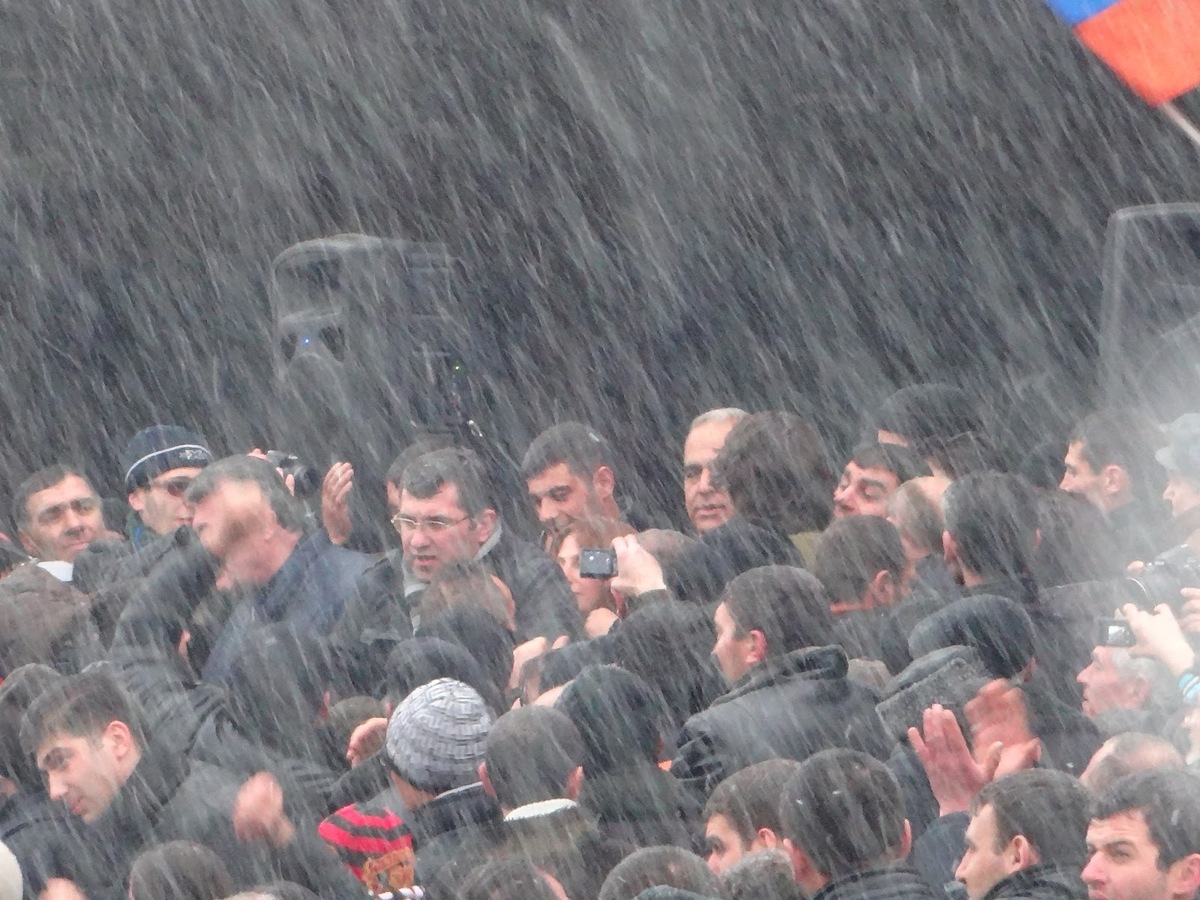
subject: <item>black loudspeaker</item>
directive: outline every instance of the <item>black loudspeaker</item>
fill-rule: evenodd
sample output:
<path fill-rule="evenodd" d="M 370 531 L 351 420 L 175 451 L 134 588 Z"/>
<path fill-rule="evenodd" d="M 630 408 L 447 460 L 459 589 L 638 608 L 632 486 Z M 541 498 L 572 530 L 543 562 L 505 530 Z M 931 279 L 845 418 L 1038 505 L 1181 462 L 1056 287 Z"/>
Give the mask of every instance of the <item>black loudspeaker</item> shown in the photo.
<path fill-rule="evenodd" d="M 1166 423 L 1184 412 L 1200 410 L 1200 204 L 1182 203 L 1134 207 L 1119 210 L 1109 220 L 1106 236 L 1100 351 L 1099 383 L 1103 403 L 1139 405 Z"/>
<path fill-rule="evenodd" d="M 268 292 L 274 325 L 272 435 L 277 447 L 324 471 L 333 460 L 346 459 L 356 466 L 356 488 L 351 510 L 355 520 L 355 543 L 364 549 L 381 549 L 392 540 L 384 503 L 384 476 L 392 460 L 418 430 L 452 431 L 458 437 L 478 428 L 473 373 L 473 348 L 460 298 L 463 277 L 445 247 L 350 234 L 296 244 L 273 262 Z"/>

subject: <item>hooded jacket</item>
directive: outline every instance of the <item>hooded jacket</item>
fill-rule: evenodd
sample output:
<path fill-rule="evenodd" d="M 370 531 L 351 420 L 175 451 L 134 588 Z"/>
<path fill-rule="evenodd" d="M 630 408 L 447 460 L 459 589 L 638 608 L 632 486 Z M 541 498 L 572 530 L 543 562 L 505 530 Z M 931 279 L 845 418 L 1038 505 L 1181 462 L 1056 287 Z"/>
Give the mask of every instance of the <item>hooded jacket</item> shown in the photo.
<path fill-rule="evenodd" d="M 802 761 L 814 753 L 831 748 L 856 749 L 885 760 L 891 747 L 874 707 L 878 698 L 872 690 L 847 678 L 848 660 L 840 646 L 799 649 L 755 667 L 707 710 L 690 718 L 681 731 L 672 771 L 697 797 L 705 799 L 724 778 L 750 765 L 775 757 Z"/>

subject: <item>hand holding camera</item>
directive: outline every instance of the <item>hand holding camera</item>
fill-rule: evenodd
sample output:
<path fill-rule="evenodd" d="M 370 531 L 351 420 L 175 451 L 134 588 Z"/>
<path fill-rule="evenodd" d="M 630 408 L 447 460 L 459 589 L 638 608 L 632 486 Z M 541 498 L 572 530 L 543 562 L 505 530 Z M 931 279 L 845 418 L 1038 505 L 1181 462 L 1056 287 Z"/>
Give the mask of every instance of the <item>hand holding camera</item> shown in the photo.
<path fill-rule="evenodd" d="M 1176 677 L 1191 668 L 1195 661 L 1195 654 L 1169 605 L 1161 604 L 1152 612 L 1145 611 L 1132 604 L 1127 604 L 1120 610 L 1128 629 L 1136 639 L 1129 651 L 1135 655 L 1150 656 L 1160 659 Z"/>

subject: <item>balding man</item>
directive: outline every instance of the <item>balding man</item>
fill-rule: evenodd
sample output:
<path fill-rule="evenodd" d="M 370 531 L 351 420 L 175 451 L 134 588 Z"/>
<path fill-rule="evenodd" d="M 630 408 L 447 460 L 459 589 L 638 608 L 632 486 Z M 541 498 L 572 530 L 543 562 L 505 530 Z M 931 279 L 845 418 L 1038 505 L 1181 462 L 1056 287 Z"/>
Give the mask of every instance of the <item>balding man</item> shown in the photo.
<path fill-rule="evenodd" d="M 736 424 L 748 415 L 746 411 L 736 408 L 722 408 L 708 411 L 694 419 L 684 443 L 683 456 L 683 482 L 685 509 L 697 533 L 704 533 L 722 525 L 735 514 L 727 492 L 713 485 L 711 464 L 723 448 L 726 438 Z"/>

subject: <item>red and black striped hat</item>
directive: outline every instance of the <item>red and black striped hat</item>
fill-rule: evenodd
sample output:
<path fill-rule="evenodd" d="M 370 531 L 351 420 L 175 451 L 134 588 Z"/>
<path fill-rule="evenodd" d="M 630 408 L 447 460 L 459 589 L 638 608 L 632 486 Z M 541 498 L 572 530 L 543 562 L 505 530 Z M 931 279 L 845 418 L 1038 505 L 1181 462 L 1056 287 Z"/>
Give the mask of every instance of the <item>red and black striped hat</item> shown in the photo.
<path fill-rule="evenodd" d="M 367 870 L 374 870 L 374 864 L 400 851 L 408 851 L 411 858 L 412 840 L 411 832 L 400 817 L 385 807 L 374 807 L 360 803 L 344 807 L 323 820 L 318 828 L 319 835 L 334 848 L 343 862 L 358 879 L 363 880 Z"/>

